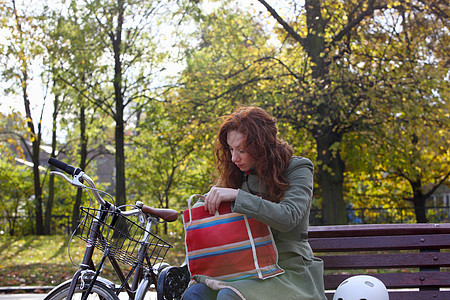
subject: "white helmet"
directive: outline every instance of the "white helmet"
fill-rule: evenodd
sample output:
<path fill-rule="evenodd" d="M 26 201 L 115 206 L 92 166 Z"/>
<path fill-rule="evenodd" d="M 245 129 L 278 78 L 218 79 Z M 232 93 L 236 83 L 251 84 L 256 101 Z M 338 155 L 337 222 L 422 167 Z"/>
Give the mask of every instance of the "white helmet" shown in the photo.
<path fill-rule="evenodd" d="M 389 300 L 389 296 L 386 288 L 382 281 L 372 276 L 364 275 L 357 275 L 346 279 L 339 285 L 334 295 L 333 300 Z"/>

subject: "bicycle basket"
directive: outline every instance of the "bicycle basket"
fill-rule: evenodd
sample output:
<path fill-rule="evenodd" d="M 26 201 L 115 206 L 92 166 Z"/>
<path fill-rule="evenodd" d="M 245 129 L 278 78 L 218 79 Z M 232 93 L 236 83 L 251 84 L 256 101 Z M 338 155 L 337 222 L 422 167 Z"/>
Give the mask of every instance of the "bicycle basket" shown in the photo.
<path fill-rule="evenodd" d="M 141 265 L 147 268 L 151 268 L 154 265 L 163 261 L 168 251 L 172 246 L 154 234 L 146 230 L 146 229 L 119 212 L 115 212 L 85 207 L 81 207 L 80 222 L 75 234 L 77 236 L 88 244 L 92 245 L 103 252 L 109 249 L 109 254 L 122 263 L 132 266 L 138 263 L 138 254 L 141 246 L 145 246 L 143 241 L 145 233 L 149 233 L 148 246 L 145 258 Z M 94 240 L 88 239 L 92 231 L 97 231 L 97 238 Z M 98 217 L 103 214 L 105 217 L 103 221 Z"/>

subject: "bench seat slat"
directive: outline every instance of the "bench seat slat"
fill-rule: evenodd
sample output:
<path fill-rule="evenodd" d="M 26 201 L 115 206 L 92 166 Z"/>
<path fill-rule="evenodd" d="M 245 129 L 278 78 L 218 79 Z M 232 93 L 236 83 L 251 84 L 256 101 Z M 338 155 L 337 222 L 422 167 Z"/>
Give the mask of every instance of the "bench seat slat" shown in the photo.
<path fill-rule="evenodd" d="M 422 292 L 414 291 L 404 291 L 400 292 L 389 292 L 389 299 L 392 300 L 446 300 L 450 299 L 450 291 L 420 291 Z M 327 299 L 332 300 L 334 292 L 329 292 L 326 294 L 327 298 Z"/>
<path fill-rule="evenodd" d="M 384 283 L 388 289 L 399 288 L 409 288 L 432 287 L 450 287 L 450 272 L 426 271 L 422 272 L 410 273 L 387 273 L 367 274 L 363 274 L 377 277 Z M 336 289 L 342 281 L 354 275 L 342 274 L 329 274 L 324 276 L 325 289 L 329 290 Z"/>
<path fill-rule="evenodd" d="M 356 238 L 352 237 L 328 238 L 310 238 L 309 243 L 315 252 L 328 251 L 347 251 L 384 250 L 418 249 L 450 249 L 450 234 L 443 234 L 441 235 L 423 235 L 401 236 L 376 236 L 360 237 Z"/>
<path fill-rule="evenodd" d="M 450 299 L 450 291 L 424 291 L 420 292 L 416 291 L 406 291 L 404 292 L 390 292 L 389 294 L 390 298 L 388 299 L 393 300 L 413 300 L 411 299 L 418 300 L 446 300 Z"/>
<path fill-rule="evenodd" d="M 437 266 L 447 267 L 450 266 L 450 252 L 440 253 L 442 252 L 425 252 L 421 253 L 410 253 L 388 254 L 353 255 L 344 255 L 328 256 L 316 255 L 323 259 L 325 269 L 361 269 L 384 268 L 400 268 L 404 267 L 411 268 Z"/>

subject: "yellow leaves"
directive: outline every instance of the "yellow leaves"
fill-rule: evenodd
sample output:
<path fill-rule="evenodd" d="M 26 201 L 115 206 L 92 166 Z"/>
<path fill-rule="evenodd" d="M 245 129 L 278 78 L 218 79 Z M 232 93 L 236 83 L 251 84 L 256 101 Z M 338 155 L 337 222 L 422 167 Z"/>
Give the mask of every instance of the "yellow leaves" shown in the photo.
<path fill-rule="evenodd" d="M 335 175 L 335 174 L 332 168 L 326 164 L 323 164 L 320 166 L 323 171 L 326 172 L 331 175 Z"/>
<path fill-rule="evenodd" d="M 340 142 L 336 142 L 332 144 L 329 148 L 330 151 L 338 151 L 340 148 L 341 144 Z"/>
<path fill-rule="evenodd" d="M 394 7 L 401 6 L 402 4 L 401 2 L 397 1 L 395 1 L 395 2 L 387 4 L 387 8 L 390 9 L 392 9 Z"/>
<path fill-rule="evenodd" d="M 359 176 L 359 181 L 361 181 L 361 182 L 367 179 L 368 176 L 364 173 L 360 173 L 358 177 L 358 173 L 357 175 L 357 179 Z"/>

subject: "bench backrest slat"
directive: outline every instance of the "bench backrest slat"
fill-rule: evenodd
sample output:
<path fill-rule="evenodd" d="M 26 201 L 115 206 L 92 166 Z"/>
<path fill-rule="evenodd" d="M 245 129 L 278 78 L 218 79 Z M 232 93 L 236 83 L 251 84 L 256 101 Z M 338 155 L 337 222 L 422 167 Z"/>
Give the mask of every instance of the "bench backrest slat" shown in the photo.
<path fill-rule="evenodd" d="M 313 238 L 317 237 L 321 238 L 332 237 L 343 237 L 347 236 L 351 237 L 366 236 L 382 236 L 405 235 L 430 234 L 437 234 L 450 233 L 450 223 L 430 224 L 373 224 L 351 225 L 341 225 L 319 226 L 310 226 L 308 231 L 309 237 Z"/>
<path fill-rule="evenodd" d="M 442 253 L 438 252 L 436 253 L 428 252 L 426 253 L 411 253 L 389 254 L 354 255 L 348 255 L 328 256 L 318 255 L 324 262 L 326 269 L 374 269 L 413 268 L 437 266 L 446 267 L 450 266 L 450 252 Z"/>
<path fill-rule="evenodd" d="M 384 236 L 352 237 L 328 238 L 310 238 L 309 242 L 311 246 L 316 252 L 327 251 L 354 251 L 377 250 L 425 249 L 439 249 L 450 248 L 450 234 L 441 234 L 437 235 L 430 234 L 426 235 L 414 235 Z"/>

